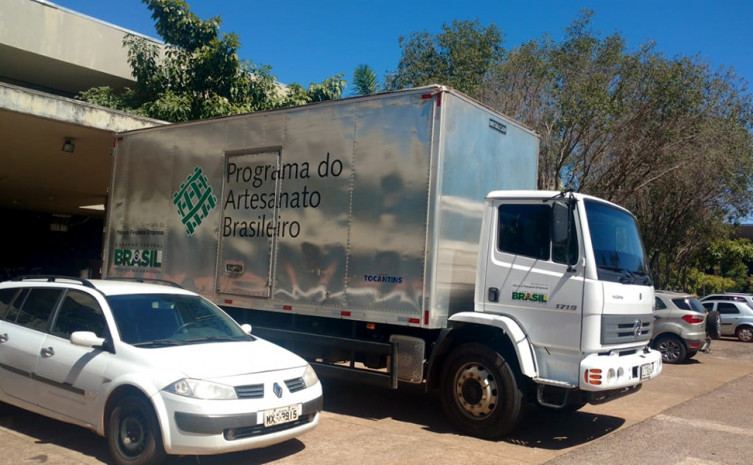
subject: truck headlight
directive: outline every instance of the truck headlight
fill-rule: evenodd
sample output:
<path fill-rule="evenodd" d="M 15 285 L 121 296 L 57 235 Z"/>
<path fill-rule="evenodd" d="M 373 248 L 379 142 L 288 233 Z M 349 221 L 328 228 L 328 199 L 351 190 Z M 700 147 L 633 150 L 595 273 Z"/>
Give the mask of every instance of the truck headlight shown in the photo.
<path fill-rule="evenodd" d="M 202 380 L 184 378 L 165 387 L 163 390 L 170 393 L 190 398 L 213 400 L 221 400 L 238 399 L 234 388 L 223 384 Z"/>
<path fill-rule="evenodd" d="M 318 378 L 314 370 L 309 363 L 307 365 L 303 377 L 302 377 L 305 385 L 307 388 L 313 386 L 318 382 Z"/>

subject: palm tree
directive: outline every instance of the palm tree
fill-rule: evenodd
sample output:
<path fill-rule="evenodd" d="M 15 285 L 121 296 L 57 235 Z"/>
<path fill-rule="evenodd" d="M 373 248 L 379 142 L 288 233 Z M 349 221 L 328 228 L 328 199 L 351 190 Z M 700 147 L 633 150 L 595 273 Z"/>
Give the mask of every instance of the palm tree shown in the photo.
<path fill-rule="evenodd" d="M 376 74 L 371 66 L 364 64 L 360 64 L 355 69 L 353 77 L 353 83 L 354 87 L 353 91 L 354 95 L 368 95 L 373 94 L 379 91 L 379 84 L 377 80 Z"/>

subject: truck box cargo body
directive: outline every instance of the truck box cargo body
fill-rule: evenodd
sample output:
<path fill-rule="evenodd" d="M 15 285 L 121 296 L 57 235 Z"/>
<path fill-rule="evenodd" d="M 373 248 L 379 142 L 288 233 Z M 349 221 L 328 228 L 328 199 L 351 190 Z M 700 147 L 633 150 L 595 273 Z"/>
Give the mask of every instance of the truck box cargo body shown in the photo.
<path fill-rule="evenodd" d="M 550 407 L 567 408 L 632 391 L 661 371 L 660 356 L 646 348 L 650 335 L 653 298 L 640 237 L 632 214 L 610 203 L 579 194 L 535 191 L 539 138 L 533 131 L 442 85 L 415 89 L 128 132 L 118 135 L 114 151 L 103 266 L 106 276 L 170 280 L 201 293 L 229 311 L 239 322 L 252 324 L 255 333 L 294 350 L 311 361 L 319 373 L 397 387 L 399 380 L 442 389 L 444 407 L 460 429 L 478 436 L 500 435 L 514 427 L 525 399 Z M 591 238 L 589 226 L 603 239 Z"/>
<path fill-rule="evenodd" d="M 452 307 L 472 310 L 482 206 L 487 193 L 501 186 L 513 189 L 535 189 L 538 138 L 534 133 L 481 107 L 456 93 L 425 89 L 380 97 L 349 100 L 279 111 L 244 115 L 127 134 L 117 145 L 109 223 L 116 229 L 107 242 L 110 250 L 123 252 L 108 264 L 108 274 L 131 273 L 177 281 L 232 306 L 431 328 L 444 328 Z M 159 259 L 159 267 L 142 265 L 148 252 Z M 127 259 L 141 252 L 139 263 Z"/>

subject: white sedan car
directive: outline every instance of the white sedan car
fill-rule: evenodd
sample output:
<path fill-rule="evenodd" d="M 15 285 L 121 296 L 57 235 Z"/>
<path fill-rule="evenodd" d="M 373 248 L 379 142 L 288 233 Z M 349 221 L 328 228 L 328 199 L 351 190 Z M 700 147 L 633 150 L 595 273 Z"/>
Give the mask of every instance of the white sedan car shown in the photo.
<path fill-rule="evenodd" d="M 161 462 L 167 454 L 195 455 L 224 453 L 267 446 L 301 435 L 317 425 L 323 402 L 321 385 L 312 367 L 301 358 L 280 347 L 250 335 L 251 327 L 239 325 L 214 304 L 194 293 L 177 287 L 134 282 L 53 277 L 26 277 L 0 283 L 0 401 L 65 422 L 87 427 L 106 438 L 114 461 L 119 464 L 152 464 Z"/>

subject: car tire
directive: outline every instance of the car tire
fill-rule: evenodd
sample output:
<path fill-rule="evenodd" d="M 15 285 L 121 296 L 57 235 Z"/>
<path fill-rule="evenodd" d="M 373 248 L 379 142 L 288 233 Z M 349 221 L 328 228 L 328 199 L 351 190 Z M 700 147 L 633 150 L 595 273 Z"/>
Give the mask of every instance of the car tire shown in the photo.
<path fill-rule="evenodd" d="M 753 327 L 747 326 L 741 326 L 736 329 L 735 334 L 738 339 L 743 342 L 753 342 Z"/>
<path fill-rule="evenodd" d="M 109 416 L 107 440 L 110 451 L 115 463 L 119 465 L 148 465 L 161 463 L 166 457 L 158 421 L 150 403 L 142 397 L 134 395 L 129 395 L 119 400 Z"/>
<path fill-rule="evenodd" d="M 441 378 L 441 399 L 444 410 L 452 422 L 464 433 L 481 438 L 492 438 L 504 435 L 512 431 L 520 418 L 524 402 L 524 397 L 516 367 L 512 366 L 501 354 L 481 344 L 465 344 L 455 349 L 448 357 Z"/>
<path fill-rule="evenodd" d="M 722 338 L 721 329 L 721 319 L 720 315 L 718 311 L 711 311 L 707 313 L 706 325 L 706 329 L 707 335 L 713 339 L 718 340 Z"/>
<path fill-rule="evenodd" d="M 655 349 L 661 352 L 663 362 L 671 364 L 679 363 L 685 360 L 687 355 L 687 350 L 684 342 L 677 336 L 669 334 L 665 334 L 656 338 L 653 345 Z"/>

